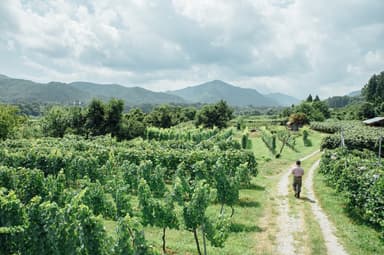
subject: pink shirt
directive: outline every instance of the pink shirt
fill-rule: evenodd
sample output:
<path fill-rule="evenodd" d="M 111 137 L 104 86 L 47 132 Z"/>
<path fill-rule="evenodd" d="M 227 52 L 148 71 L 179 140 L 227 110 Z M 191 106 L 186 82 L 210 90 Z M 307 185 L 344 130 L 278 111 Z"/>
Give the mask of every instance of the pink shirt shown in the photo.
<path fill-rule="evenodd" d="M 301 167 L 295 166 L 292 170 L 292 174 L 297 177 L 298 176 L 302 176 L 304 175 L 304 171 Z"/>

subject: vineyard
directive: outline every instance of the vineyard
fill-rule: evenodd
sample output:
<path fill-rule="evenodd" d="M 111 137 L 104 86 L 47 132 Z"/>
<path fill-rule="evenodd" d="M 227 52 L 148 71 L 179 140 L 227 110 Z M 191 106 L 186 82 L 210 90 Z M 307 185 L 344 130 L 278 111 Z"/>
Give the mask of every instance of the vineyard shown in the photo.
<path fill-rule="evenodd" d="M 1 142 L 0 151 L 0 224 L 0 250 L 6 254 L 16 253 L 31 254 L 154 254 L 167 251 L 167 230 L 171 229 L 189 231 L 195 241 L 196 249 L 199 254 L 206 250 L 208 240 L 210 246 L 223 247 L 230 233 L 231 222 L 236 216 L 235 206 L 239 200 L 239 191 L 248 185 L 252 177 L 257 175 L 257 165 L 253 153 L 241 149 L 240 143 L 231 139 L 232 129 L 222 131 L 214 130 L 193 130 L 186 133 L 157 129 L 149 129 L 146 136 L 148 140 L 138 139 L 128 142 L 119 142 L 107 136 L 87 140 L 76 136 L 67 136 L 63 138 L 52 138 L 8 140 Z M 155 247 L 145 237 L 146 225 L 162 229 L 161 247 Z M 117 227 L 110 231 L 105 231 L 105 222 L 113 222 Z M 218 205 L 218 211 L 207 214 L 207 208 L 213 205 Z"/>
<path fill-rule="evenodd" d="M 384 169 L 381 160 L 382 155 L 380 139 L 384 133 L 382 128 L 371 127 L 363 125 L 360 121 L 335 121 L 333 122 L 315 122 L 310 125 L 312 129 L 330 134 L 324 137 L 321 144 L 321 148 L 325 150 L 321 160 L 320 173 L 322 173 L 328 184 L 346 196 L 348 202 L 347 206 L 350 211 L 359 218 L 371 224 L 381 231 L 384 238 Z"/>
<path fill-rule="evenodd" d="M 384 166 L 378 163 L 377 155 L 369 151 L 365 151 L 349 150 L 341 148 L 334 150 L 328 150 L 323 154 L 320 167 L 320 171 L 325 177 L 328 183 L 338 191 L 345 194 L 348 199 L 348 209 L 366 221 L 369 222 L 381 230 L 384 238 Z"/>
<path fill-rule="evenodd" d="M 311 128 L 320 132 L 333 133 L 325 137 L 321 145 L 321 149 L 334 149 L 341 146 L 343 140 L 345 146 L 350 149 L 354 149 L 361 150 L 366 149 L 371 150 L 377 152 L 379 149 L 379 141 L 380 137 L 384 135 L 384 132 L 382 128 L 372 127 L 367 126 L 357 121 L 340 121 L 336 122 L 315 122 L 311 124 Z"/>

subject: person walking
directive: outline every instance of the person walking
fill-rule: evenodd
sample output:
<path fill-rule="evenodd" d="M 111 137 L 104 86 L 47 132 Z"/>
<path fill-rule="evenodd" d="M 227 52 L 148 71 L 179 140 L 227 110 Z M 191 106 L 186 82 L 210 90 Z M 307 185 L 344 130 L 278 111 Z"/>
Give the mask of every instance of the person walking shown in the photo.
<path fill-rule="evenodd" d="M 302 167 L 301 169 L 301 164 L 300 160 L 297 160 L 296 162 L 296 166 L 292 169 L 293 181 L 293 188 L 295 193 L 295 197 L 300 199 L 300 195 L 302 183 L 302 176 L 304 175 L 304 171 Z"/>

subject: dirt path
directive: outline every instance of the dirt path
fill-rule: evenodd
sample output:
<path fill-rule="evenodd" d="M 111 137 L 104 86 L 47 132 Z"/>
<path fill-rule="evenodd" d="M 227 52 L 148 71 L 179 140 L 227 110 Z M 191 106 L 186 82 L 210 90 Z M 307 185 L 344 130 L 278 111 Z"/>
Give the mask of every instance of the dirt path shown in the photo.
<path fill-rule="evenodd" d="M 299 213 L 299 215 L 294 215 L 290 213 L 289 202 L 289 195 L 294 195 L 290 190 L 291 174 L 290 169 L 294 166 L 291 166 L 281 177 L 277 187 L 278 213 L 277 220 L 278 226 L 278 230 L 276 238 L 276 253 L 281 254 L 303 254 L 303 249 L 300 249 L 300 246 L 294 237 L 300 235 L 304 230 L 304 223 L 302 218 Z M 300 159 L 302 161 L 303 161 L 319 153 L 319 150 L 318 150 Z"/>
<path fill-rule="evenodd" d="M 334 227 L 325 214 L 317 202 L 313 189 L 313 179 L 314 171 L 319 165 L 320 159 L 307 171 L 307 177 L 304 183 L 304 188 L 307 193 L 308 199 L 316 202 L 311 204 L 311 208 L 314 216 L 319 223 L 323 236 L 327 250 L 327 254 L 331 254 L 345 255 L 347 254 L 342 245 L 339 243 L 337 238 L 334 233 Z"/>
<path fill-rule="evenodd" d="M 278 229 L 276 240 L 277 247 L 276 248 L 278 254 L 292 255 L 296 254 L 300 254 L 298 250 L 295 249 L 295 242 L 294 237 L 295 233 L 301 232 L 303 228 L 303 223 L 299 217 L 290 214 L 288 197 L 289 193 L 289 188 L 290 172 L 289 170 L 284 173 L 279 182 L 277 189 L 278 209 L 277 223 L 279 224 Z"/>

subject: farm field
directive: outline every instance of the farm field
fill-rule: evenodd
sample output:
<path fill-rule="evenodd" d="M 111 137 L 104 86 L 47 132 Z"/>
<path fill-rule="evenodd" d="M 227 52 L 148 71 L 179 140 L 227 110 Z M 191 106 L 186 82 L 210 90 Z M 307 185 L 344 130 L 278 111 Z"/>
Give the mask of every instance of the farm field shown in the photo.
<path fill-rule="evenodd" d="M 32 252 L 43 249 L 48 255 L 54 247 L 59 247 L 61 251 L 68 251 L 82 244 L 79 253 L 92 251 L 96 254 L 123 254 L 127 251 L 135 251 L 144 254 L 158 254 L 164 249 L 167 254 L 195 254 L 206 249 L 207 254 L 332 254 L 340 249 L 347 254 L 379 254 L 384 250 L 379 221 L 372 222 L 374 227 L 364 227 L 341 209 L 352 201 L 335 194 L 333 188 L 326 185 L 326 180 L 321 173 L 329 169 L 324 160 L 334 155 L 334 151 L 319 152 L 320 145 L 327 139 L 327 134 L 306 128 L 296 132 L 289 132 L 282 126 L 262 126 L 251 132 L 229 128 L 222 131 L 216 129 L 210 130 L 183 128 L 164 129 L 152 128 L 148 130 L 144 139 L 137 139 L 127 142 L 119 142 L 107 136 L 89 140 L 74 136 L 59 138 L 24 139 L 3 141 L 0 151 L 0 178 L 3 214 L 8 223 L 2 230 L 2 251 Z M 312 187 L 312 178 L 305 176 L 302 199 L 295 199 L 290 187 L 291 179 L 289 170 L 297 159 L 302 159 L 305 171 L 312 170 L 314 177 L 314 191 Z M 327 247 L 329 235 L 324 236 L 324 225 L 334 224 L 335 234 L 330 237 L 338 245 Z M 366 205 L 376 219 L 380 220 L 380 211 L 376 211 L 381 202 Z M 327 218 L 325 223 L 315 217 L 313 208 L 316 204 Z M 38 233 L 39 239 L 51 241 L 43 245 L 39 240 L 29 238 Z M 263 136 L 274 137 L 273 148 Z M 381 194 L 378 187 L 368 193 Z M 345 235 L 345 231 L 353 233 L 360 231 L 359 235 Z M 72 233 L 73 238 L 62 233 Z M 360 239 L 367 234 L 370 239 Z M 321 168 L 317 167 L 321 158 Z"/>

